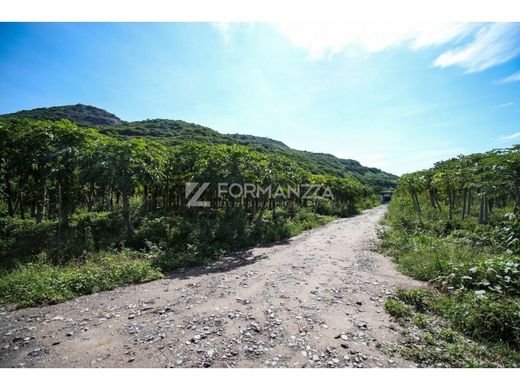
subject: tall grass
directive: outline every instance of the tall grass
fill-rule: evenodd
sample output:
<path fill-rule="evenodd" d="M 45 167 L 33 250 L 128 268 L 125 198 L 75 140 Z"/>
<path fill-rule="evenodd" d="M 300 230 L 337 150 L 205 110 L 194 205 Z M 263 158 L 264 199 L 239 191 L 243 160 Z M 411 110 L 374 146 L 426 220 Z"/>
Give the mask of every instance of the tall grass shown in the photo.
<path fill-rule="evenodd" d="M 457 330 L 476 340 L 502 343 L 513 349 L 520 349 L 520 256 L 513 253 L 508 244 L 508 219 L 505 209 L 496 209 L 489 223 L 482 226 L 473 221 L 448 221 L 445 215 L 425 207 L 423 221 L 418 221 L 411 204 L 406 197 L 397 196 L 392 202 L 385 219 L 386 229 L 382 230 L 382 238 L 381 249 L 394 258 L 400 271 L 415 278 L 429 282 L 441 294 L 428 297 L 425 307 L 431 312 L 446 318 Z"/>

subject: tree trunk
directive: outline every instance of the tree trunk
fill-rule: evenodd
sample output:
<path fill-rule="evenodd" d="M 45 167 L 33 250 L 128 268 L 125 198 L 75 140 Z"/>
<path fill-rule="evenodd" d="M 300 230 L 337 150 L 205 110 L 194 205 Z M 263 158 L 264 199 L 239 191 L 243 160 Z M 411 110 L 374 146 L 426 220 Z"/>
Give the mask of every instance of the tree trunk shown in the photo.
<path fill-rule="evenodd" d="M 471 209 L 472 207 L 473 197 L 471 189 L 468 190 L 467 208 L 466 214 L 467 216 L 471 216 Z"/>
<path fill-rule="evenodd" d="M 9 180 L 7 180 L 6 183 L 6 190 L 8 211 L 8 215 L 11 217 L 13 217 L 15 212 L 14 210 L 13 203 L 13 196 L 12 191 L 11 184 Z"/>
<path fill-rule="evenodd" d="M 45 203 L 47 196 L 47 188 L 45 184 L 43 187 L 43 193 L 41 197 L 38 201 L 36 207 L 36 222 L 38 223 L 42 222 L 43 219 L 45 214 Z"/>
<path fill-rule="evenodd" d="M 108 197 L 108 209 L 109 211 L 113 211 L 114 208 L 113 193 L 112 187 L 110 187 Z"/>
<path fill-rule="evenodd" d="M 68 228 L 69 224 L 69 212 L 68 207 L 69 203 L 68 199 L 68 195 L 66 189 L 65 192 L 60 184 L 59 186 L 59 215 L 61 226 L 65 228 Z M 66 184 L 64 187 L 66 188 Z"/>
<path fill-rule="evenodd" d="M 144 185 L 143 196 L 142 209 L 142 213 L 145 217 L 147 215 L 148 211 L 148 186 L 146 185 Z"/>
<path fill-rule="evenodd" d="M 462 195 L 462 201 L 463 201 L 461 213 L 461 220 L 464 220 L 466 215 L 466 211 L 467 197 L 468 190 L 466 189 L 464 189 Z"/>
<path fill-rule="evenodd" d="M 418 197 L 416 192 L 411 192 L 412 204 L 413 202 L 414 209 L 416 213 L 420 223 L 422 224 L 422 212 L 421 207 L 419 202 Z"/>
<path fill-rule="evenodd" d="M 154 185 L 152 193 L 151 206 L 151 211 L 153 212 L 157 209 L 158 205 L 158 187 Z"/>
<path fill-rule="evenodd" d="M 124 220 L 127 227 L 127 231 L 129 236 L 133 236 L 134 234 L 134 228 L 130 217 L 130 213 L 129 196 L 127 191 L 123 189 L 122 193 L 123 215 Z"/>
<path fill-rule="evenodd" d="M 91 185 L 90 186 L 88 198 L 87 208 L 89 212 L 93 210 L 94 202 L 94 195 L 95 187 L 93 182 L 89 184 Z"/>
<path fill-rule="evenodd" d="M 433 209 L 437 209 L 437 205 L 435 197 L 435 194 L 433 189 L 430 189 L 429 192 L 431 205 Z"/>
<path fill-rule="evenodd" d="M 30 215 L 32 219 L 33 218 L 36 219 L 37 203 L 36 199 L 33 198 L 31 201 L 31 211 Z"/>
<path fill-rule="evenodd" d="M 520 180 L 515 180 L 513 184 L 513 188 L 515 196 L 516 203 L 514 209 L 514 214 L 518 217 L 520 217 Z"/>
<path fill-rule="evenodd" d="M 486 222 L 488 218 L 488 202 L 487 197 L 485 194 L 481 196 L 480 204 L 479 217 L 479 224 L 482 224 Z"/>
<path fill-rule="evenodd" d="M 437 206 L 437 209 L 442 212 L 442 208 L 438 197 L 436 192 L 435 194 L 435 202 Z"/>
<path fill-rule="evenodd" d="M 21 219 L 25 219 L 25 215 L 24 200 L 24 195 L 22 190 L 20 188 L 19 197 L 19 207 L 20 217 Z"/>
<path fill-rule="evenodd" d="M 455 195 L 453 190 L 452 189 L 448 189 L 448 202 L 449 206 L 448 215 L 448 220 L 451 221 L 452 221 L 453 217 L 453 213 L 455 205 Z"/>

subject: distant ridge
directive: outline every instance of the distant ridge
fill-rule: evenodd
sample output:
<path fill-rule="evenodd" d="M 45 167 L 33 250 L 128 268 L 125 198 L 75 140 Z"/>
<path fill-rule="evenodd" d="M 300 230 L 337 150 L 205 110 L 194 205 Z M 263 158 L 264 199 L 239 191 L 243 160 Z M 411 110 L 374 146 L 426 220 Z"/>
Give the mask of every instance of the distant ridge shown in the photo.
<path fill-rule="evenodd" d="M 2 117 L 22 117 L 40 120 L 55 120 L 68 119 L 80 125 L 91 126 L 110 125 L 109 126 L 125 123 L 121 119 L 105 110 L 93 106 L 81 104 L 72 105 L 58 106 L 44 108 L 39 108 L 19 111 L 11 114 L 2 115 Z"/>
<path fill-rule="evenodd" d="M 274 140 L 270 138 L 251 135 L 247 135 L 241 134 L 235 133 L 237 134 L 227 134 L 231 137 L 237 140 L 244 142 L 256 142 L 261 144 L 272 145 L 276 145 L 280 147 L 286 148 L 290 148 L 287 145 L 280 141 Z"/>
<path fill-rule="evenodd" d="M 310 152 L 293 149 L 282 142 L 265 137 L 240 134 L 224 134 L 207 127 L 181 120 L 161 119 L 152 119 L 130 122 L 125 121 L 103 109 L 83 104 L 25 110 L 10 114 L 0 115 L 0 119 L 19 118 L 28 118 L 42 120 L 55 120 L 68 119 L 80 125 L 93 127 L 104 134 L 119 138 L 146 138 L 172 146 L 178 145 L 191 141 L 214 145 L 223 144 L 231 145 L 235 144 L 242 145 L 263 153 L 282 155 L 292 159 L 302 167 L 314 174 L 328 174 L 337 176 L 354 178 L 365 184 L 372 186 L 376 191 L 380 189 L 395 188 L 397 176 L 383 171 L 377 168 L 366 167 L 355 160 L 338 158 L 331 154 Z"/>

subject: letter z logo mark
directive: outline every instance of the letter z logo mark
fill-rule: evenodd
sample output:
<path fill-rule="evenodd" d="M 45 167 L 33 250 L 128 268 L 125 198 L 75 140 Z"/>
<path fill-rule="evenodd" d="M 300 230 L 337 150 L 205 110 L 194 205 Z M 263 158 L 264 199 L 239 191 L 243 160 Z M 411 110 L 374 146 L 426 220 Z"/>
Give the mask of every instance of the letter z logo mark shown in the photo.
<path fill-rule="evenodd" d="M 187 204 L 188 207 L 210 207 L 210 201 L 200 201 L 199 199 L 206 189 L 209 187 L 210 183 L 204 182 L 199 188 L 193 195 L 189 200 Z M 190 182 L 186 184 L 185 198 L 187 199 L 193 191 L 198 185 L 200 183 L 194 183 Z"/>

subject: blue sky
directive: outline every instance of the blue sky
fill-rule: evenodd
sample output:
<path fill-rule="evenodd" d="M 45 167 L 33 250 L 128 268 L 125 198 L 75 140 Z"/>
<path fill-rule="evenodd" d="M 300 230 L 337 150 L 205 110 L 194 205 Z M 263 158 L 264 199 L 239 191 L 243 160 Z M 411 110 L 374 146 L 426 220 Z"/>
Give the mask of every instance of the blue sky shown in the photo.
<path fill-rule="evenodd" d="M 427 167 L 436 161 L 458 155 L 520 143 L 520 24 L 452 24 L 448 25 L 372 24 L 155 24 L 73 24 L 4 24 L 0 29 L 0 114 L 44 106 L 84 103 L 104 108 L 126 120 L 157 118 L 181 119 L 205 125 L 224 133 L 236 132 L 271 137 L 298 149 L 330 153 L 398 174 Z"/>

